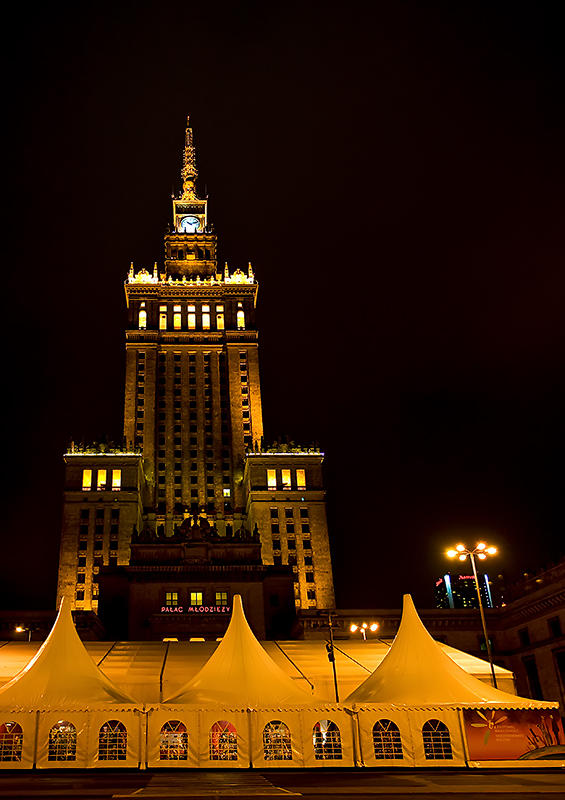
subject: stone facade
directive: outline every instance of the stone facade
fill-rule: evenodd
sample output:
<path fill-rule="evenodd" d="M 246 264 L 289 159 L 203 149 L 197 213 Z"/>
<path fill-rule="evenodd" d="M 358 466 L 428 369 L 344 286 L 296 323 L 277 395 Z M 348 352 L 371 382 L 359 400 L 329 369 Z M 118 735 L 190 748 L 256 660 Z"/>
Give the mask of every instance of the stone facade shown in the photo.
<path fill-rule="evenodd" d="M 124 428 L 125 453 L 136 453 L 137 478 L 124 492 L 83 491 L 80 483 L 81 469 L 91 469 L 95 481 L 99 469 L 112 469 L 100 453 L 81 464 L 75 454 L 67 454 L 67 478 L 59 574 L 59 595 L 68 594 L 76 608 L 98 609 L 96 572 L 103 565 L 126 565 L 129 561 L 129 540 L 134 526 L 156 531 L 159 536 L 172 536 L 187 514 L 205 513 L 221 537 L 229 530 L 259 528 L 264 565 L 291 565 L 295 574 L 295 606 L 301 609 L 334 607 L 334 597 L 320 452 L 288 453 L 281 462 L 275 452 L 263 452 L 263 427 L 257 332 L 255 314 L 258 286 L 250 263 L 245 270 L 217 267 L 217 237 L 208 220 L 208 200 L 199 198 L 196 189 L 197 172 L 191 127 L 187 124 L 182 176 L 184 189 L 173 200 L 172 226 L 164 238 L 165 261 L 151 270 L 130 268 L 125 287 L 127 310 Z M 282 517 L 291 508 L 295 521 L 296 537 L 273 538 L 271 508 L 276 508 Z M 266 477 L 266 469 L 290 470 L 295 481 L 281 492 L 260 485 L 259 471 Z M 119 506 L 120 527 L 116 548 L 115 519 L 108 515 Z M 305 489 L 296 483 L 297 468 L 308 476 Z M 102 509 L 106 527 L 101 538 L 96 516 Z M 91 519 L 80 516 L 91 510 Z"/>

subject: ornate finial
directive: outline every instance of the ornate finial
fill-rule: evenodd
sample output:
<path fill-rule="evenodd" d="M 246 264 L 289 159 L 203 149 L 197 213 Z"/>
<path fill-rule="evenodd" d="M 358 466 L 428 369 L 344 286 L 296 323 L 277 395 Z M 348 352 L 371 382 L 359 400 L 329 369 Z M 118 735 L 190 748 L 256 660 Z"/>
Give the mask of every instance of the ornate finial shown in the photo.
<path fill-rule="evenodd" d="M 189 117 L 187 117 L 184 152 L 183 157 L 183 166 L 181 171 L 181 175 L 183 182 L 182 200 L 197 199 L 195 184 L 198 173 L 196 166 L 196 158 L 192 131 L 190 124 Z"/>

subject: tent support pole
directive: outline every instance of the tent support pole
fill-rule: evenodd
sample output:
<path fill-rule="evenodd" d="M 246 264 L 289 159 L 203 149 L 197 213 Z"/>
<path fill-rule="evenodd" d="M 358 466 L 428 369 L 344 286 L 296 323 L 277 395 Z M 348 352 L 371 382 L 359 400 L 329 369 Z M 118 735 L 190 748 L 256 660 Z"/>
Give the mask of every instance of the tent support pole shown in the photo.
<path fill-rule="evenodd" d="M 253 768 L 252 753 L 252 732 L 251 709 L 247 708 L 246 711 L 248 722 L 248 739 L 249 743 L 248 747 L 249 755 L 249 768 L 251 769 Z"/>
<path fill-rule="evenodd" d="M 39 720 L 40 711 L 36 711 L 35 730 L 34 744 L 33 759 L 33 764 L 32 769 L 36 769 L 37 764 L 38 742 Z"/>

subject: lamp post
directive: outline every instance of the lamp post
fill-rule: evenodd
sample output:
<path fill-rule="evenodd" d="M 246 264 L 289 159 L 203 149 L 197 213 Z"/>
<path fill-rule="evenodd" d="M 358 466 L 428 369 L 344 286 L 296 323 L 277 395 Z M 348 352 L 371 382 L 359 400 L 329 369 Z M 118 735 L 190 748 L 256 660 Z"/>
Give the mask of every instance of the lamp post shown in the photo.
<path fill-rule="evenodd" d="M 333 627 L 332 614 L 328 612 L 329 638 L 329 642 L 326 643 L 326 648 L 328 659 L 332 666 L 336 703 L 339 703 L 339 695 L 335 659 L 333 632 Z"/>
<path fill-rule="evenodd" d="M 484 637 L 491 671 L 493 686 L 497 689 L 497 684 L 493 661 L 492 652 L 487 630 L 486 623 L 479 582 L 476 567 L 475 556 L 484 561 L 488 555 L 497 555 L 497 547 L 489 546 L 483 542 L 479 542 L 474 549 L 467 548 L 462 544 L 456 545 L 454 549 L 447 550 L 446 554 L 449 558 L 453 558 L 457 557 L 459 561 L 464 561 L 469 557 L 472 567 L 479 607 Z"/>
<path fill-rule="evenodd" d="M 350 633 L 360 632 L 362 636 L 364 641 L 367 641 L 367 631 L 376 632 L 379 627 L 379 623 L 374 622 L 370 624 L 364 622 L 360 624 L 355 623 L 351 623 L 350 628 Z"/>
<path fill-rule="evenodd" d="M 31 642 L 32 630 L 31 626 L 29 627 L 21 626 L 17 626 L 15 629 L 16 632 L 21 633 L 27 631 L 28 635 L 28 642 Z"/>

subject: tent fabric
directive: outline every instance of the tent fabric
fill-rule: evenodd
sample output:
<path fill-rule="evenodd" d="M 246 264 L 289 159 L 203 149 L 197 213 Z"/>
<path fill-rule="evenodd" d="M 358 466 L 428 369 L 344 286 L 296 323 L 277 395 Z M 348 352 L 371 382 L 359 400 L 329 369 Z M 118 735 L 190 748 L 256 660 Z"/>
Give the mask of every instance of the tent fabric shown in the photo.
<path fill-rule="evenodd" d="M 112 683 L 96 665 L 86 650 L 75 629 L 68 599 L 62 598 L 59 613 L 50 634 L 34 657 L 17 675 L 0 689 L 0 710 L 8 710 L 93 708 L 100 705 L 121 703 L 135 705 L 136 701 Z"/>
<path fill-rule="evenodd" d="M 414 707 L 431 705 L 440 707 L 468 705 L 472 707 L 486 703 L 500 707 L 525 708 L 554 707 L 554 705 L 515 696 L 497 689 L 468 674 L 452 660 L 426 630 L 417 613 L 410 595 L 404 595 L 403 612 L 400 627 L 389 651 L 377 669 L 356 689 L 348 696 L 346 703 L 380 703 Z"/>
<path fill-rule="evenodd" d="M 182 704 L 221 705 L 237 707 L 267 708 L 291 705 L 310 705 L 313 697 L 301 689 L 270 657 L 255 637 L 246 620 L 240 595 L 234 595 L 231 619 L 226 633 L 216 650 L 196 675 L 176 694 L 166 699 L 165 703 Z"/>

